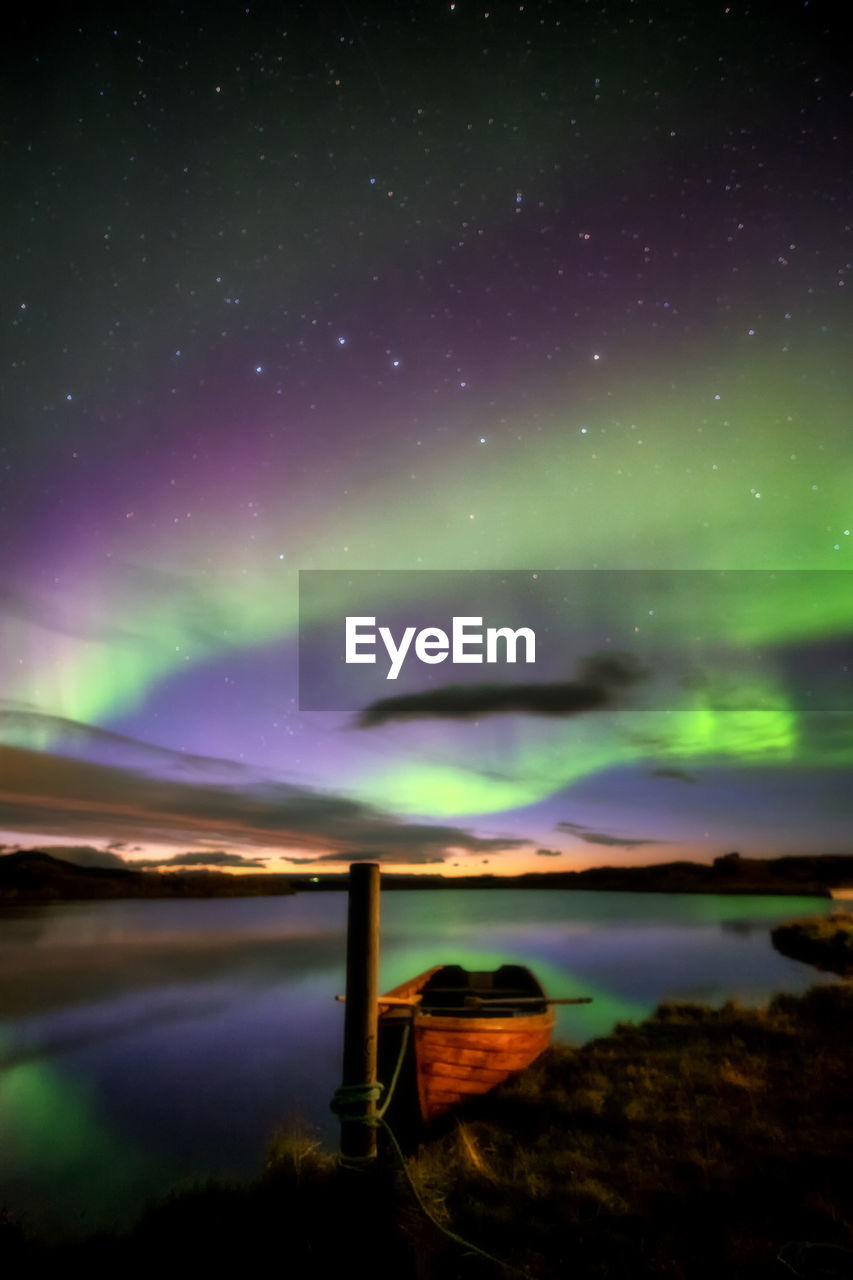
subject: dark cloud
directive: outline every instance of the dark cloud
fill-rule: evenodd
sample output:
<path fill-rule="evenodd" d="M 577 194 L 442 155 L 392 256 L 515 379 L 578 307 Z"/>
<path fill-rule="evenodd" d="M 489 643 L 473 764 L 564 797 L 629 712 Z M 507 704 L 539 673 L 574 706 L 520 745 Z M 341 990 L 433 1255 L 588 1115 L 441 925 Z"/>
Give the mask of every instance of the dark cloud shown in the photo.
<path fill-rule="evenodd" d="M 241 775 L 250 776 L 247 767 L 227 759 L 190 754 L 158 746 L 133 737 L 67 718 L 35 711 L 21 704 L 6 701 L 0 705 L 0 740 L 8 739 L 17 744 L 23 735 L 29 742 L 33 736 L 38 740 L 48 739 L 56 752 L 73 753 L 82 748 L 108 747 L 112 759 L 135 768 L 149 764 L 159 768 L 170 767 L 181 773 L 194 772 L 209 776 L 236 778 Z"/>
<path fill-rule="evenodd" d="M 76 865 L 85 867 L 118 868 L 127 869 L 128 864 L 124 859 L 107 849 L 100 849 L 90 846 L 41 845 L 41 851 L 60 860 Z"/>
<path fill-rule="evenodd" d="M 542 848 L 536 849 L 536 856 L 543 857 L 558 857 L 562 855 L 562 850 L 554 850 Z"/>
<path fill-rule="evenodd" d="M 667 841 L 651 838 L 623 837 L 594 831 L 580 824 L 564 821 L 556 824 L 556 829 L 570 834 L 587 843 L 604 846 L 631 849 L 649 845 L 665 844 Z"/>
<path fill-rule="evenodd" d="M 681 769 L 677 768 L 660 768 L 652 771 L 652 776 L 673 779 L 688 783 L 697 783 L 696 777 Z"/>
<path fill-rule="evenodd" d="M 636 838 L 615 836 L 605 833 L 590 832 L 580 835 L 580 839 L 591 844 L 628 849 L 632 849 L 650 845 L 655 845 L 667 842 L 652 838 Z"/>
<path fill-rule="evenodd" d="M 487 684 L 449 685 L 425 692 L 398 696 L 379 700 L 362 709 L 355 721 L 358 728 L 372 728 L 396 720 L 429 717 L 467 719 L 486 715 L 513 714 L 562 717 L 615 707 L 619 691 L 643 679 L 646 673 L 631 655 L 619 654 L 591 655 L 579 665 L 577 680 L 569 682 L 530 684 Z"/>
<path fill-rule="evenodd" d="M 240 847 L 265 846 L 305 856 L 313 849 L 322 854 L 371 849 L 385 862 L 420 862 L 423 857 L 445 856 L 449 850 L 486 853 L 524 847 L 529 841 L 513 836 L 480 837 L 458 826 L 403 821 L 354 799 L 281 782 L 246 780 L 241 786 L 151 777 L 148 773 L 0 745 L 0 828 L 10 831 L 29 831 L 72 838 L 175 843 L 192 839 Z"/>
<path fill-rule="evenodd" d="M 133 867 L 143 869 L 151 869 L 165 867 L 189 867 L 212 866 L 220 867 L 265 868 L 267 859 L 261 857 L 249 858 L 239 854 L 220 852 L 190 852 L 159 859 L 134 860 Z"/>
<path fill-rule="evenodd" d="M 425 851 L 405 850 L 397 857 L 384 855 L 376 851 L 366 852 L 347 852 L 324 854 L 316 860 L 322 862 L 337 862 L 348 863 L 356 861 L 388 861 L 404 863 L 408 865 L 420 865 L 442 863 L 446 861 L 446 857 L 442 854 L 430 853 Z"/>

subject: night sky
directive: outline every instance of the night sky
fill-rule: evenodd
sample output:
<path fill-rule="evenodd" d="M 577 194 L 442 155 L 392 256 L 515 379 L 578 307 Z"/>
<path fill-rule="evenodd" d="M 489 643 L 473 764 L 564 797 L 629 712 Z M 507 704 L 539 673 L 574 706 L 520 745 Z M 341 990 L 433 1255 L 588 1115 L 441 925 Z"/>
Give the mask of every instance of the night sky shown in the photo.
<path fill-rule="evenodd" d="M 359 853 L 393 868 L 499 873 L 742 853 L 849 852 L 853 716 L 841 691 L 837 711 L 809 711 L 802 672 L 845 684 L 853 610 L 848 571 L 853 540 L 853 439 L 851 435 L 852 79 L 842 5 L 812 3 L 549 3 L 478 5 L 462 3 L 88 6 L 27 10 L 5 39 L 0 132 L 4 168 L 0 457 L 0 843 L 90 847 L 81 857 L 337 871 Z M 357 727 L 351 714 L 298 710 L 297 570 L 322 569 L 811 570 L 823 594 L 742 592 L 716 619 L 717 638 L 774 655 L 774 698 L 753 707 L 704 694 L 686 711 L 414 717 Z M 666 642 L 690 645 L 690 612 L 684 609 Z"/>

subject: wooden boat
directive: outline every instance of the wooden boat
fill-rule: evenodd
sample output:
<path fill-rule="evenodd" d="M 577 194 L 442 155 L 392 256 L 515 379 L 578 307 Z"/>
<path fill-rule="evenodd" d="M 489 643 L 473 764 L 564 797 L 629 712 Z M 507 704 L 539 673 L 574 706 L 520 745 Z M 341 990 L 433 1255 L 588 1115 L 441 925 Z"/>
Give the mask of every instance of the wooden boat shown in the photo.
<path fill-rule="evenodd" d="M 411 1017 L 418 1101 L 423 1122 L 428 1123 L 457 1104 L 490 1090 L 529 1065 L 548 1047 L 555 1022 L 553 1003 L 585 1003 L 587 999 L 549 1000 L 534 975 L 520 965 L 504 965 L 494 971 L 474 972 L 453 964 L 434 967 L 378 998 L 380 1028 L 389 1028 Z"/>

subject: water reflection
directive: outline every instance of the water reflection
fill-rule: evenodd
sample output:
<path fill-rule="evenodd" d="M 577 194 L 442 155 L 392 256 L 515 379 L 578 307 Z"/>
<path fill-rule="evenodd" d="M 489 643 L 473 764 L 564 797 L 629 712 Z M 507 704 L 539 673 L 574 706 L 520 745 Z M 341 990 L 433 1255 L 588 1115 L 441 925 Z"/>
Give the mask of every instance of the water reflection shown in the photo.
<path fill-rule="evenodd" d="M 58 1237 L 132 1219 L 145 1198 L 196 1175 L 249 1176 L 258 1170 L 276 1125 L 305 1120 L 335 1139 L 328 1101 L 338 1081 L 343 1013 L 332 997 L 343 988 L 345 896 L 335 892 L 271 899 L 80 903 L 6 909 L 0 914 L 0 1203 L 25 1216 L 35 1231 Z M 777 990 L 797 991 L 831 979 L 778 954 L 769 943 L 769 928 L 784 919 L 832 910 L 822 899 L 490 891 L 395 892 L 383 896 L 381 987 L 388 988 L 439 962 L 486 970 L 508 962 L 528 964 L 553 995 L 592 995 L 594 1004 L 558 1008 L 557 1037 L 579 1042 L 608 1033 L 617 1022 L 645 1017 L 661 999 L 759 1002 Z"/>

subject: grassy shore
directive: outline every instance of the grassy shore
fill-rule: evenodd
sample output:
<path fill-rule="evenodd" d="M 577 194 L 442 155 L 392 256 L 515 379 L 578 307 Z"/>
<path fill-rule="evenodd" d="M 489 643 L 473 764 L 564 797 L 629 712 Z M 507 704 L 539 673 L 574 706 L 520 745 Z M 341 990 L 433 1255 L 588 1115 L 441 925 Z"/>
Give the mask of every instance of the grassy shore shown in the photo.
<path fill-rule="evenodd" d="M 803 997 L 777 997 L 765 1010 L 668 1005 L 640 1026 L 627 1025 L 579 1050 L 555 1045 L 520 1079 L 472 1105 L 407 1159 L 408 1176 L 438 1222 L 533 1280 L 739 1278 L 853 1275 L 853 986 L 841 983 L 814 989 Z M 513 1274 L 442 1234 L 423 1213 L 391 1149 L 375 1173 L 341 1174 L 332 1155 L 308 1137 L 291 1134 L 278 1140 L 263 1178 L 250 1187 L 208 1186 L 154 1206 L 128 1237 L 97 1239 L 72 1249 L 41 1251 L 6 1229 L 6 1260 L 60 1266 L 76 1261 L 91 1275 L 164 1268 L 178 1261 L 215 1272 L 275 1260 L 286 1277 L 347 1277 L 363 1257 L 375 1280 L 448 1280 Z"/>
<path fill-rule="evenodd" d="M 626 1027 L 578 1052 L 555 1048 L 514 1085 L 472 1109 L 467 1122 L 424 1151 L 416 1173 L 429 1196 L 443 1199 L 447 1215 L 461 1234 L 488 1243 L 490 1250 L 539 1276 L 777 1276 L 785 1274 L 776 1257 L 786 1242 L 817 1241 L 853 1249 L 853 1207 L 849 1198 L 853 1173 L 852 1037 L 853 988 L 842 986 L 815 989 L 803 998 L 777 997 L 766 1010 L 752 1012 L 729 1005 L 717 1012 L 690 1006 L 664 1006 L 642 1027 Z"/>
<path fill-rule="evenodd" d="M 781 952 L 793 958 L 812 964 L 821 969 L 843 975 L 853 975 L 853 913 L 836 912 L 826 917 L 813 917 L 784 924 L 773 930 L 771 935 L 774 946 Z"/>

